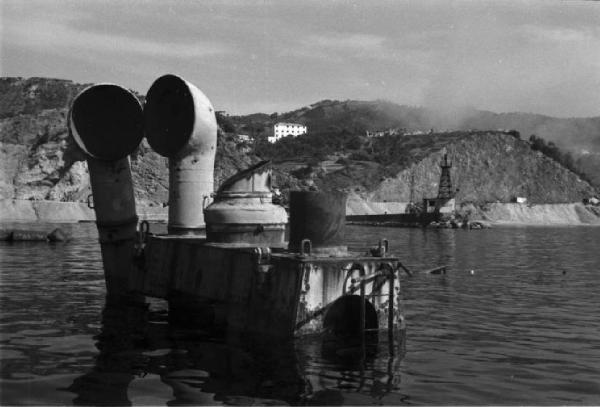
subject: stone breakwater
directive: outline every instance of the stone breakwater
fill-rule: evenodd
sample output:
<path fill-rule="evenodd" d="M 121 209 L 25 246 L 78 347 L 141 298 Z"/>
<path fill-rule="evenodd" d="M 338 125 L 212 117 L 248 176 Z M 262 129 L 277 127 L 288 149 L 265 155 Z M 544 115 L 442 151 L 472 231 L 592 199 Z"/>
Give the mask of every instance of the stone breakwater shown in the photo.
<path fill-rule="evenodd" d="M 536 204 L 532 205 L 512 203 L 490 203 L 480 206 L 469 204 L 462 206 L 457 204 L 457 219 L 462 219 L 470 221 L 482 221 L 486 224 L 507 225 L 568 225 L 600 225 L 600 207 L 575 203 L 549 204 Z M 406 202 L 373 202 L 362 200 L 356 196 L 351 196 L 346 207 L 347 215 L 380 215 L 405 213 Z"/>
<path fill-rule="evenodd" d="M 600 207 L 588 206 L 578 203 L 552 204 L 544 204 L 528 205 L 512 203 L 492 203 L 484 206 L 481 211 L 482 218 L 495 224 L 538 225 L 600 225 Z"/>
<path fill-rule="evenodd" d="M 588 206 L 578 203 L 528 205 L 509 203 L 491 203 L 472 211 L 469 220 L 482 220 L 499 225 L 600 225 L 600 207 Z M 86 203 L 78 202 L 73 202 L 22 200 L 14 200 L 6 199 L 0 201 L 0 222 L 37 222 L 64 223 L 95 220 L 94 211 L 88 207 Z M 156 206 L 137 206 L 139 220 L 163 221 L 167 219 L 168 208 Z M 367 214 L 395 213 L 393 209 L 398 209 L 394 203 L 390 203 L 386 206 L 380 205 L 369 205 L 365 202 L 369 210 Z M 351 209 L 347 207 L 347 212 L 364 211 L 363 207 L 357 209 L 355 201 Z"/>
<path fill-rule="evenodd" d="M 87 203 L 77 202 L 67 202 L 42 200 L 0 200 L 0 222 L 35 222 L 66 223 L 82 221 L 95 221 L 95 215 L 93 209 L 88 208 Z M 163 221 L 167 219 L 167 208 L 155 206 L 138 206 L 137 210 L 140 220 Z"/>

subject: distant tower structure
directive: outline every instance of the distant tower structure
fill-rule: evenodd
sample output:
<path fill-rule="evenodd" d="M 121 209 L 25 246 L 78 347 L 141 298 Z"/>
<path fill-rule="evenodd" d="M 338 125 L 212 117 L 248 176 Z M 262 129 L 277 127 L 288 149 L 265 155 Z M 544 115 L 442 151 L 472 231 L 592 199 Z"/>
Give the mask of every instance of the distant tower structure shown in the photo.
<path fill-rule="evenodd" d="M 441 173 L 439 185 L 438 196 L 438 200 L 446 200 L 454 198 L 454 193 L 451 180 L 450 169 L 452 167 L 452 163 L 449 164 L 447 154 L 444 154 L 443 158 L 440 164 L 441 169 Z"/>
<path fill-rule="evenodd" d="M 438 194 L 436 198 L 423 198 L 423 207 L 425 212 L 429 214 L 450 214 L 455 211 L 455 197 L 456 193 L 453 189 L 451 180 L 450 171 L 452 167 L 452 163 L 448 161 L 447 153 L 444 153 L 442 160 L 440 164 L 441 171 Z"/>

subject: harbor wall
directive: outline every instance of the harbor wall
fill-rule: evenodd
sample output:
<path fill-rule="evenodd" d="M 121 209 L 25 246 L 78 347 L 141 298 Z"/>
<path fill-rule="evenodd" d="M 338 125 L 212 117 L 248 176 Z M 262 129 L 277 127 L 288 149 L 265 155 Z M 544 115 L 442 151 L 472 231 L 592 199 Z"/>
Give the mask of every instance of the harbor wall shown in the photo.
<path fill-rule="evenodd" d="M 600 207 L 591 206 L 580 203 L 546 204 L 537 204 L 533 205 L 513 203 L 489 203 L 481 206 L 467 205 L 457 211 L 462 215 L 468 214 L 469 220 L 484 220 L 494 224 L 519 225 L 600 225 Z M 405 202 L 375 202 L 361 201 L 355 198 L 347 202 L 347 220 L 354 222 L 393 223 L 412 223 L 416 221 L 414 215 L 404 214 Z"/>
<path fill-rule="evenodd" d="M 477 209 L 470 215 L 471 220 L 486 220 L 494 224 L 531 225 L 600 225 L 600 208 L 576 203 L 531 205 L 511 203 L 491 203 Z M 82 202 L 68 202 L 33 200 L 18 200 L 6 199 L 0 201 L 0 222 L 52 222 L 65 223 L 83 221 L 95 221 L 95 212 Z M 361 206 L 355 202 L 347 204 L 347 215 L 352 216 L 360 215 L 361 220 L 368 215 L 377 215 L 372 220 L 376 223 L 388 210 L 388 215 L 393 216 L 404 213 L 401 211 L 392 211 L 396 206 L 404 208 L 404 203 L 389 202 L 384 205 L 365 201 Z M 159 206 L 137 206 L 138 217 L 143 220 L 163 221 L 167 219 L 167 209 Z"/>
<path fill-rule="evenodd" d="M 580 203 L 550 204 L 543 204 L 531 205 L 512 203 L 492 203 L 484 206 L 481 211 L 481 214 L 484 219 L 496 224 L 546 225 L 600 225 L 600 208 L 591 206 L 587 206 Z"/>
<path fill-rule="evenodd" d="M 42 200 L 18 200 L 6 199 L 0 201 L 0 222 L 38 222 L 61 223 L 67 223 L 83 221 L 95 221 L 95 217 L 94 210 L 89 208 L 86 203 L 80 202 L 69 202 Z M 136 209 L 140 220 L 162 221 L 167 219 L 167 208 L 156 206 L 138 206 Z"/>
<path fill-rule="evenodd" d="M 408 202 L 376 202 L 363 200 L 355 195 L 350 195 L 346 205 L 346 215 L 352 216 L 359 215 L 373 215 L 396 214 L 403 214 L 405 213 Z"/>

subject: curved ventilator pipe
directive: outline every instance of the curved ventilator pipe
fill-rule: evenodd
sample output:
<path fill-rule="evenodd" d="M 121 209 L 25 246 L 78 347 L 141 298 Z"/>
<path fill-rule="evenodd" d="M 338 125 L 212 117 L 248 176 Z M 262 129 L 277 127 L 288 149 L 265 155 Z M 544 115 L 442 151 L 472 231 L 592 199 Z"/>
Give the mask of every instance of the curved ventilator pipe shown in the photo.
<path fill-rule="evenodd" d="M 128 155 L 136 149 L 143 137 L 143 121 L 141 105 L 135 96 L 127 90 L 119 86 L 111 84 L 99 84 L 85 89 L 74 99 L 69 114 L 69 132 L 81 149 L 86 152 L 93 198 L 93 205 L 100 239 L 108 296 L 122 295 L 130 290 L 134 271 L 134 261 L 137 219 L 131 171 Z"/>
<path fill-rule="evenodd" d="M 166 75 L 157 79 L 152 85 L 147 94 L 144 115 L 145 134 L 151 147 L 160 154 L 169 158 L 169 213 L 168 230 L 170 234 L 200 234 L 205 228 L 203 205 L 213 192 L 214 184 L 214 163 L 217 141 L 217 124 L 214 109 L 208 98 L 194 85 L 175 75 Z"/>

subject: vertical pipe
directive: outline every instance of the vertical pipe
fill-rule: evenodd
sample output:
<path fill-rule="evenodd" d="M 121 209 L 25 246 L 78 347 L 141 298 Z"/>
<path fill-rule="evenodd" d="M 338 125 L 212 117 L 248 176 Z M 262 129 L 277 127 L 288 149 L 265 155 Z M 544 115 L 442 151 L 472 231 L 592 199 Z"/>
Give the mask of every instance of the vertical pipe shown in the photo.
<path fill-rule="evenodd" d="M 136 149 L 143 136 L 141 105 L 135 96 L 127 90 L 116 85 L 102 84 L 89 87 L 80 93 L 74 100 L 69 113 L 69 132 L 79 147 L 86 153 L 94 202 L 94 208 L 99 235 L 107 289 L 107 298 L 112 299 L 121 298 L 126 295 L 130 295 L 136 270 L 134 263 L 137 216 L 136 212 L 132 178 L 128 155 Z"/>
<path fill-rule="evenodd" d="M 197 235 L 203 233 L 205 226 L 203 204 L 206 198 L 212 195 L 214 187 L 214 162 L 217 140 L 217 125 L 214 109 L 208 98 L 194 85 L 175 75 L 166 75 L 157 79 L 148 91 L 144 111 L 144 125 L 149 144 L 158 153 L 169 158 L 169 211 L 168 230 L 170 234 L 189 235 Z"/>
<path fill-rule="evenodd" d="M 107 288 L 108 297 L 121 297 L 132 288 L 134 273 L 134 259 L 137 219 L 129 159 L 128 157 L 113 161 L 104 161 L 89 157 L 87 160 L 90 173 L 90 181 L 94 198 L 94 206 Z"/>

